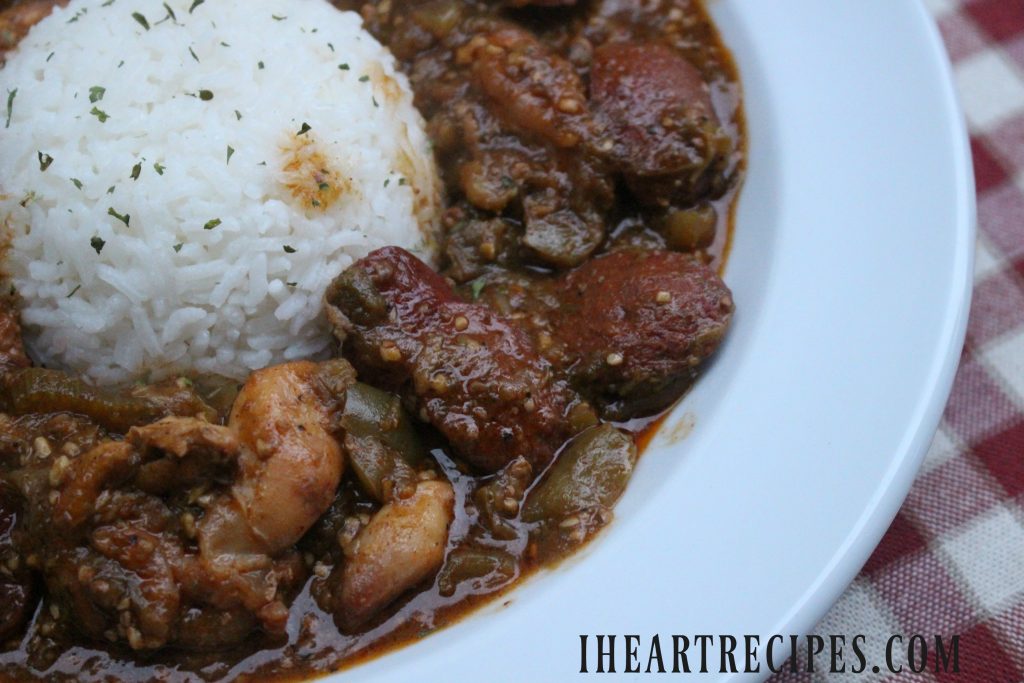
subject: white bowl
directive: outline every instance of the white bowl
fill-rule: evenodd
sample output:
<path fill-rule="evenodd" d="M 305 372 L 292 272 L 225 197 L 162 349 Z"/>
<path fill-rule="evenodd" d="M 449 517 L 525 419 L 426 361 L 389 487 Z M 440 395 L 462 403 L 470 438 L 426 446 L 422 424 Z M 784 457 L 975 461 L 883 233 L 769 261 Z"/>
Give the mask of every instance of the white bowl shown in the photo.
<path fill-rule="evenodd" d="M 726 280 L 734 290 L 738 311 L 728 342 L 709 373 L 676 409 L 643 457 L 611 527 L 579 556 L 530 580 L 506 597 L 452 627 L 339 675 L 348 682 L 415 680 L 558 681 L 580 675 L 580 634 L 591 634 L 591 672 L 595 634 L 641 635 L 640 658 L 645 662 L 651 636 L 659 633 L 668 658 L 672 634 L 798 635 L 810 630 L 853 578 L 896 514 L 930 442 L 949 391 L 964 337 L 970 292 L 974 220 L 974 194 L 969 148 L 939 34 L 918 2 L 907 0 L 716 0 L 710 7 L 741 69 L 749 128 L 749 163 Z"/>

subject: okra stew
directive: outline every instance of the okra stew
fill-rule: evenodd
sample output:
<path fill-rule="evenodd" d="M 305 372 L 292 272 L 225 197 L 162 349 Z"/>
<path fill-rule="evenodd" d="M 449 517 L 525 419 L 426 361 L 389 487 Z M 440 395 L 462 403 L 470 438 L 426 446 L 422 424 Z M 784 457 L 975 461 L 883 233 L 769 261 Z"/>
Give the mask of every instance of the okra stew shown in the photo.
<path fill-rule="evenodd" d="M 344 271 L 327 291 L 322 310 L 337 340 L 333 359 L 291 362 L 254 372 L 243 384 L 202 374 L 116 388 L 99 388 L 61 371 L 34 365 L 22 345 L 16 301 L 0 300 L 0 676 L 9 680 L 257 680 L 302 678 L 339 669 L 425 636 L 577 550 L 610 522 L 650 431 L 700 374 L 727 332 L 734 304 L 720 273 L 730 237 L 732 209 L 743 173 L 744 130 L 737 73 L 700 0 L 336 0 L 338 8 L 360 12 L 366 28 L 391 50 L 409 76 L 447 191 L 440 272 L 397 247 L 377 250 Z M 0 2 L 0 51 L 11 48 L 58 0 Z"/>

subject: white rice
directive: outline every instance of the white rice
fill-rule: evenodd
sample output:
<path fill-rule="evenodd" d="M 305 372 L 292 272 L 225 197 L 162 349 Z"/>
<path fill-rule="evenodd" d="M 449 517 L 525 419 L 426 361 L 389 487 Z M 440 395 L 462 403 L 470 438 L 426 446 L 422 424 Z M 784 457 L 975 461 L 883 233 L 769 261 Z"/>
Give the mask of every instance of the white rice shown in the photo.
<path fill-rule="evenodd" d="M 82 373 L 103 384 L 180 372 L 213 372 L 235 377 L 277 362 L 321 355 L 330 344 L 321 313 L 321 298 L 329 282 L 355 259 L 382 245 L 402 245 L 429 259 L 435 251 L 440 189 L 427 138 L 407 84 L 387 50 L 362 29 L 358 14 L 337 11 L 324 0 L 139 0 L 74 0 L 32 29 L 0 73 L 0 226 L 10 247 L 1 255 L 4 284 L 18 290 L 29 351 L 42 363 Z"/>

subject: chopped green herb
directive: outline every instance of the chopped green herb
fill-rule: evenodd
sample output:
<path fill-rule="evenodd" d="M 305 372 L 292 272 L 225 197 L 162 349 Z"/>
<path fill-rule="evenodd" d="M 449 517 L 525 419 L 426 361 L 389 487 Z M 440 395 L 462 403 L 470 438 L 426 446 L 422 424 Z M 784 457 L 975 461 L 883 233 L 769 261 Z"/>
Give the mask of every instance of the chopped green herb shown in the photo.
<path fill-rule="evenodd" d="M 296 249 L 292 247 L 289 245 L 284 245 L 282 250 L 286 253 L 291 254 L 296 253 Z"/>
<path fill-rule="evenodd" d="M 357 79 L 361 82 L 366 82 L 370 80 L 370 78 L 368 75 L 364 75 Z"/>
<path fill-rule="evenodd" d="M 320 191 L 326 191 L 331 188 L 330 187 L 329 183 L 324 182 L 320 182 L 318 186 Z"/>
<path fill-rule="evenodd" d="M 80 284 L 73 288 L 73 289 L 67 296 L 68 299 L 72 298 L 82 286 L 81 284 Z"/>
<path fill-rule="evenodd" d="M 189 50 L 190 54 L 194 60 L 198 63 L 200 62 L 200 61 L 196 54 L 192 48 L 193 47 L 189 47 Z"/>
<path fill-rule="evenodd" d="M 231 47 L 231 45 L 221 40 L 220 45 L 224 47 L 229 48 Z"/>
<path fill-rule="evenodd" d="M 321 206 L 321 204 L 318 199 L 313 199 L 311 202 L 312 206 L 317 208 Z"/>
<path fill-rule="evenodd" d="M 289 287 L 295 287 L 299 284 L 296 282 L 286 282 L 286 285 Z"/>
<path fill-rule="evenodd" d="M 471 282 L 471 287 L 472 297 L 474 301 L 478 299 L 482 291 L 486 285 L 486 282 L 482 279 L 478 279 Z"/>
<path fill-rule="evenodd" d="M 338 68 L 341 70 L 346 71 L 350 70 L 350 67 L 348 63 L 341 63 Z"/>
<path fill-rule="evenodd" d="M 288 18 L 285 16 L 272 15 L 272 18 L 277 21 L 282 21 Z"/>
<path fill-rule="evenodd" d="M 114 4 L 115 0 L 107 0 L 101 4 L 101 7 L 108 7 Z"/>
<path fill-rule="evenodd" d="M 141 162 L 135 164 L 132 169 L 130 176 L 132 180 L 137 180 L 141 174 L 142 166 Z"/>
<path fill-rule="evenodd" d="M 55 56 L 55 52 L 51 52 L 47 57 L 47 59 L 45 60 L 47 63 Z"/>
<path fill-rule="evenodd" d="M 154 163 L 154 169 L 157 173 L 157 174 L 161 176 L 163 175 L 166 168 L 166 167 L 161 164 L 157 162 L 158 163 Z"/>
<path fill-rule="evenodd" d="M 112 185 L 107 190 L 107 194 L 113 194 L 116 186 Z"/>
<path fill-rule="evenodd" d="M 75 185 L 77 189 L 82 190 L 83 186 L 83 184 L 79 179 L 75 178 L 71 178 L 70 181 Z"/>
<path fill-rule="evenodd" d="M 234 111 L 234 112 L 236 116 L 236 120 L 238 120 L 240 121 L 243 117 L 241 113 L 237 110 Z"/>
<path fill-rule="evenodd" d="M 376 96 L 371 96 L 372 102 L 375 108 L 380 106 L 379 105 L 379 104 L 375 97 Z"/>
<path fill-rule="evenodd" d="M 90 112 L 90 114 L 96 116 L 101 123 L 104 123 L 110 118 L 108 114 L 94 106 Z"/>
<path fill-rule="evenodd" d="M 226 163 L 229 164 L 232 157 L 235 152 L 234 148 L 229 145 L 227 146 Z"/>
<path fill-rule="evenodd" d="M 123 60 L 121 60 L 118 65 L 117 68 L 120 69 L 125 63 L 125 61 Z"/>
<path fill-rule="evenodd" d="M 173 21 L 176 21 L 176 16 L 172 8 L 164 1 L 163 6 L 167 10 L 169 18 Z"/>
<path fill-rule="evenodd" d="M 335 52 L 335 49 L 332 43 L 330 42 L 327 43 L 327 44 L 329 48 L 332 52 Z"/>
<path fill-rule="evenodd" d="M 9 128 L 11 120 L 12 113 L 13 103 L 18 91 L 17 88 L 12 90 L 8 90 L 8 94 L 6 111 L 7 115 L 5 128 Z"/>
<path fill-rule="evenodd" d="M 390 178 L 386 178 L 384 182 L 384 187 L 387 188 L 390 184 Z"/>
<path fill-rule="evenodd" d="M 150 26 L 145 16 L 138 12 L 133 12 L 132 16 L 146 31 L 150 30 Z"/>
<path fill-rule="evenodd" d="M 198 96 L 200 100 L 205 101 L 209 101 L 214 98 L 214 94 L 209 90 L 203 89 L 198 92 Z"/>
<path fill-rule="evenodd" d="M 89 88 L 89 98 L 91 103 L 95 103 L 102 100 L 105 94 L 105 88 L 100 86 L 94 86 Z"/>
<path fill-rule="evenodd" d="M 91 237 L 90 243 L 91 247 L 95 250 L 98 255 L 102 252 L 106 242 L 98 236 Z"/>
<path fill-rule="evenodd" d="M 258 67 L 261 71 L 262 70 L 266 67 L 265 66 L 263 61 L 259 61 L 258 63 Z"/>
<path fill-rule="evenodd" d="M 173 251 L 174 249 L 175 253 L 179 253 L 183 246 L 183 243 L 178 243 L 173 246 Z"/>
<path fill-rule="evenodd" d="M 108 215 L 109 215 L 124 223 L 126 227 L 130 227 L 130 215 L 126 214 L 123 215 L 118 213 L 113 207 L 108 209 Z"/>
<path fill-rule="evenodd" d="M 194 0 L 194 1 L 188 10 L 190 15 L 193 11 L 194 10 L 204 2 L 206 0 Z"/>
<path fill-rule="evenodd" d="M 307 133 L 312 129 L 308 124 L 304 122 L 296 135 L 299 136 L 305 135 Z"/>
<path fill-rule="evenodd" d="M 406 178 L 403 177 L 399 179 L 398 183 L 400 186 L 404 186 L 408 183 L 407 182 Z"/>
<path fill-rule="evenodd" d="M 50 166 L 53 162 L 53 157 L 48 154 L 41 152 L 37 152 L 41 172 L 45 172 Z"/>
<path fill-rule="evenodd" d="M 219 226 L 223 222 L 218 217 L 207 222 L 204 226 L 204 230 L 212 230 Z"/>

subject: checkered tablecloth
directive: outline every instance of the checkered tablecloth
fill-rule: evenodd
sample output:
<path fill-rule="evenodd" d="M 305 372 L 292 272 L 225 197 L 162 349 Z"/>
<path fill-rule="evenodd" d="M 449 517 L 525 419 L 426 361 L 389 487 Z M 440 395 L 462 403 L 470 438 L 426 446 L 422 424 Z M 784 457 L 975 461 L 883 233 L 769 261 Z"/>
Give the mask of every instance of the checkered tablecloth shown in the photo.
<path fill-rule="evenodd" d="M 854 677 L 858 681 L 961 681 L 965 683 L 1019 683 L 1024 681 L 1024 0 L 925 0 L 938 23 L 954 65 L 955 75 L 970 129 L 979 205 L 979 229 L 974 296 L 965 347 L 948 407 L 922 469 L 896 519 L 858 577 L 815 630 L 819 634 L 866 634 L 868 662 L 884 662 L 884 645 L 891 634 L 960 635 L 960 674 L 872 674 L 870 670 Z M 830 680 L 839 676 L 807 673 L 774 676 L 772 683 Z M 825 658 L 815 668 L 828 670 Z"/>

